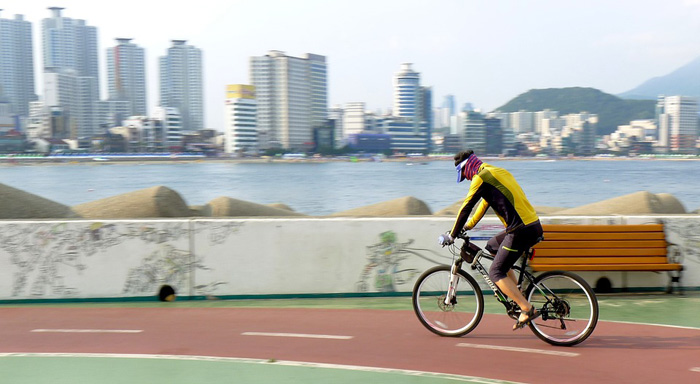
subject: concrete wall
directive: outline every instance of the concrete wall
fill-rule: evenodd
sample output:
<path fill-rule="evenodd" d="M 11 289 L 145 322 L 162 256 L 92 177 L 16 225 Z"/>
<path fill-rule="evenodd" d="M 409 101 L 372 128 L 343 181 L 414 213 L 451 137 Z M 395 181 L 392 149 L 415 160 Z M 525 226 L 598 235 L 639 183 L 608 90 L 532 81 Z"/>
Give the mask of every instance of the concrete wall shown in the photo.
<path fill-rule="evenodd" d="M 437 236 L 452 227 L 452 218 L 420 217 L 395 218 L 312 218 L 232 219 L 12 221 L 0 221 L 0 300 L 128 298 L 154 297 L 164 284 L 173 286 L 179 296 L 244 297 L 250 295 L 358 294 L 371 293 L 410 292 L 417 276 L 433 265 L 451 263 L 452 255 L 437 244 Z M 686 266 L 681 282 L 686 287 L 700 287 L 700 216 L 670 216 L 542 217 L 543 223 L 581 223 L 612 224 L 665 222 L 668 242 L 674 243 L 668 255 Z M 668 282 L 668 273 L 637 272 L 581 273 L 593 285 L 602 276 L 608 277 L 615 287 L 665 287 Z M 494 218 L 485 218 L 471 234 L 482 247 L 487 238 L 501 230 L 503 226 Z"/>

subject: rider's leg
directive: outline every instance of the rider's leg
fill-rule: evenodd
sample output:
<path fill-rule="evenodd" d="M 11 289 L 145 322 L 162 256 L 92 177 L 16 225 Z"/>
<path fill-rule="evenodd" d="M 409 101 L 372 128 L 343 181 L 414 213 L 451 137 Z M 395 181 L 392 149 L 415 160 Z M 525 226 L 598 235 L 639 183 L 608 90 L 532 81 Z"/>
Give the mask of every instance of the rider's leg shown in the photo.
<path fill-rule="evenodd" d="M 525 320 L 527 316 L 523 314 L 533 307 L 526 299 L 517 287 L 517 280 L 515 274 L 511 269 L 522 253 L 523 252 L 515 248 L 513 243 L 514 237 L 513 233 L 499 236 L 495 236 L 487 243 L 487 249 L 497 249 L 494 259 L 489 271 L 489 275 L 502 292 L 516 303 L 521 308 L 521 315 L 519 320 Z"/>
<path fill-rule="evenodd" d="M 510 271 L 507 277 L 501 279 L 495 283 L 501 291 L 510 298 L 516 302 L 521 309 L 520 321 L 525 319 L 524 313 L 530 310 L 532 306 L 523 295 L 517 287 L 516 280 L 511 275 L 512 271 Z"/>

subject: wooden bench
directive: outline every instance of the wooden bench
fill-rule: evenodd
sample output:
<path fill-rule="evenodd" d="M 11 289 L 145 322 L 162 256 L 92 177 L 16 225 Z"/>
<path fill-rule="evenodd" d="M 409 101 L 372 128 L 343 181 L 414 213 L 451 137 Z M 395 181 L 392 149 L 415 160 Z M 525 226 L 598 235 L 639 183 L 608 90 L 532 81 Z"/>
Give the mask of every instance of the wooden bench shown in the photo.
<path fill-rule="evenodd" d="M 625 225 L 562 225 L 550 224 L 543 225 L 544 240 L 535 246 L 536 252 L 529 265 L 535 271 L 563 270 L 576 271 L 633 271 L 668 272 L 671 276 L 667 292 L 673 292 L 673 283 L 680 284 L 680 273 L 683 269 L 682 264 L 668 262 L 667 253 L 668 242 L 666 242 L 663 224 Z"/>

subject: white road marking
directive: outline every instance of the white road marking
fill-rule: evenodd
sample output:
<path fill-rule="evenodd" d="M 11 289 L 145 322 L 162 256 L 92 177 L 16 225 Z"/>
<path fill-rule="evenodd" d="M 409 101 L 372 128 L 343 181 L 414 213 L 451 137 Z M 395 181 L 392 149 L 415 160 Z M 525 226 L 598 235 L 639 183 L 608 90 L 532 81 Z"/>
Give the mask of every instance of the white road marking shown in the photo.
<path fill-rule="evenodd" d="M 121 330 L 115 329 L 117 330 L 103 329 L 35 329 L 30 331 L 36 333 L 118 333 L 123 334 L 138 333 L 142 333 L 144 330 Z"/>
<path fill-rule="evenodd" d="M 700 374 L 700 367 L 693 367 L 695 368 L 691 368 L 690 371 L 695 372 L 699 372 Z"/>
<path fill-rule="evenodd" d="M 113 358 L 136 359 L 163 359 L 181 361 L 200 361 L 230 363 L 257 364 L 264 364 L 294 367 L 299 367 L 333 369 L 376 373 L 397 374 L 422 377 L 446 379 L 461 382 L 484 384 L 519 384 L 515 382 L 471 376 L 467 376 L 434 372 L 360 366 L 296 361 L 270 360 L 243 358 L 185 355 L 161 355 L 137 354 L 80 353 L 0 353 L 0 358 L 10 357 L 47 358 Z"/>
<path fill-rule="evenodd" d="M 240 335 L 249 336 L 255 336 L 278 337 L 305 338 L 326 339 L 348 340 L 353 338 L 353 336 L 332 335 L 312 334 L 283 333 L 277 333 L 255 332 L 244 332 Z"/>
<path fill-rule="evenodd" d="M 505 351 L 515 352 L 530 353 L 550 355 L 564 357 L 576 357 L 580 355 L 579 353 L 556 351 L 537 349 L 502 346 L 490 345 L 478 344 L 464 343 L 460 343 L 456 346 L 461 347 L 483 349 L 487 349 Z"/>

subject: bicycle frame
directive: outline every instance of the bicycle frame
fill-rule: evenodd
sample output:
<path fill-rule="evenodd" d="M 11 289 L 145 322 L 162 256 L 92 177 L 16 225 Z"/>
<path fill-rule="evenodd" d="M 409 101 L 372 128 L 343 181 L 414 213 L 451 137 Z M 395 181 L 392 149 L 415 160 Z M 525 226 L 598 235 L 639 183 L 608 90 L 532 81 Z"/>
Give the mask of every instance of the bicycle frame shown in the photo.
<path fill-rule="evenodd" d="M 480 247 L 470 265 L 472 269 L 477 271 L 492 290 L 494 295 L 499 302 L 504 305 L 508 315 L 512 318 L 517 320 L 521 311 L 518 305 L 507 297 L 490 278 L 488 272 L 481 262 L 482 257 L 488 260 L 493 260 L 494 256 L 487 253 Z M 520 273 L 518 277 L 517 284 L 518 288 L 522 287 L 523 282 L 526 280 L 540 291 L 545 297 L 543 288 L 534 283 L 535 277 L 526 270 L 527 263 L 534 251 L 531 248 L 523 253 L 522 261 L 518 267 Z M 458 278 L 457 271 L 462 268 L 462 265 L 465 260 L 459 255 L 452 264 L 450 283 L 446 297 L 443 304 L 448 305 L 454 304 L 455 300 L 454 294 L 456 291 Z M 469 238 L 460 236 L 465 242 L 465 244 L 469 244 Z M 554 293 L 547 289 L 550 294 Z"/>

